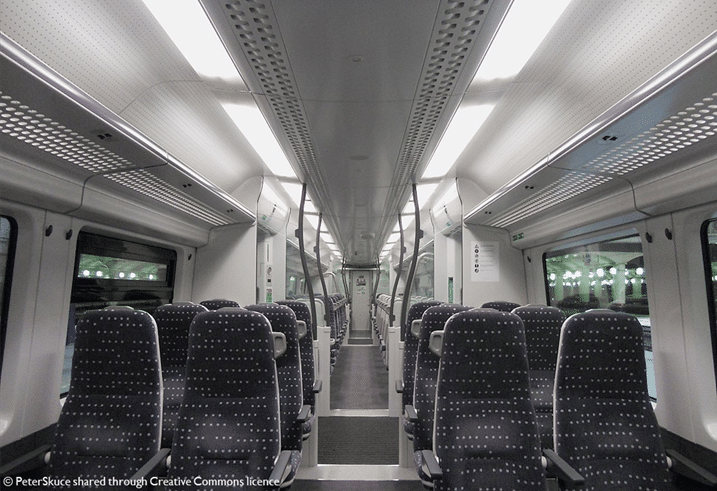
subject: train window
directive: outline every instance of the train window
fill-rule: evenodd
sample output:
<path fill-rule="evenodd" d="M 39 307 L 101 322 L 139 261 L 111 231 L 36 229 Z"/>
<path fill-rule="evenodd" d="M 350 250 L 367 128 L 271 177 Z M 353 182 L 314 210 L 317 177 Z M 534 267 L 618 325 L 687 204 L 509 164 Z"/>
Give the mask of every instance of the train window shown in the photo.
<path fill-rule="evenodd" d="M 7 327 L 9 303 L 15 249 L 17 240 L 17 225 L 14 219 L 8 216 L 0 216 L 0 324 L 0 372 L 3 364 L 5 339 Z"/>
<path fill-rule="evenodd" d="M 651 325 L 647 298 L 646 277 L 642 247 L 639 234 L 577 246 L 571 246 L 548 251 L 543 255 L 547 297 L 549 305 L 557 306 L 568 316 L 591 309 L 604 308 L 630 313 L 638 319 L 643 327 L 643 336 L 650 397 L 656 401 L 656 391 L 651 336 Z"/>
<path fill-rule="evenodd" d="M 173 297 L 174 270 L 176 262 L 176 252 L 171 250 L 104 236 L 81 232 L 78 239 L 74 277 L 72 289 L 70 311 L 68 322 L 62 380 L 60 392 L 62 397 L 69 390 L 72 356 L 74 352 L 75 330 L 76 321 L 87 311 L 106 307 L 112 305 L 124 305 L 151 313 L 159 306 L 171 302 Z"/>
<path fill-rule="evenodd" d="M 712 336 L 713 354 L 715 369 L 717 372 L 717 219 L 712 219 L 703 224 L 701 233 L 708 299 L 710 324 Z"/>

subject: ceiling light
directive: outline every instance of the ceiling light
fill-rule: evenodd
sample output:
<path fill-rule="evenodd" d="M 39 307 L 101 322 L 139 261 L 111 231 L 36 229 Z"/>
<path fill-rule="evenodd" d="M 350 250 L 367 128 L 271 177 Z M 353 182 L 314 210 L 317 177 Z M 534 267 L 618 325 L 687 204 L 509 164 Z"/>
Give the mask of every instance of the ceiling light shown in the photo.
<path fill-rule="evenodd" d="M 286 156 L 277 141 L 272 131 L 258 107 L 223 102 L 222 106 L 230 117 L 275 176 L 280 177 L 297 178 Z"/>
<path fill-rule="evenodd" d="M 568 5 L 571 0 L 545 0 L 538 2 L 534 0 L 515 0 L 493 41 L 474 78 L 473 83 L 482 82 L 497 79 L 509 79 L 515 77 L 522 69 Z"/>
<path fill-rule="evenodd" d="M 300 205 L 303 185 L 299 183 L 295 183 L 281 182 L 281 184 L 284 189 L 290 197 L 298 209 Z M 317 213 L 308 193 L 304 208 L 304 211 L 308 213 Z"/>
<path fill-rule="evenodd" d="M 417 193 L 419 205 L 419 209 L 423 209 L 426 204 L 437 188 L 440 183 L 431 183 L 427 184 L 417 184 Z"/>
<path fill-rule="evenodd" d="M 224 82 L 245 87 L 245 84 L 199 2 L 195 0 L 142 0 L 199 76 L 209 79 L 218 79 Z"/>
<path fill-rule="evenodd" d="M 460 106 L 456 112 L 423 174 L 422 179 L 438 178 L 446 175 L 478 130 L 490 114 L 495 105 L 489 104 L 473 106 Z"/>

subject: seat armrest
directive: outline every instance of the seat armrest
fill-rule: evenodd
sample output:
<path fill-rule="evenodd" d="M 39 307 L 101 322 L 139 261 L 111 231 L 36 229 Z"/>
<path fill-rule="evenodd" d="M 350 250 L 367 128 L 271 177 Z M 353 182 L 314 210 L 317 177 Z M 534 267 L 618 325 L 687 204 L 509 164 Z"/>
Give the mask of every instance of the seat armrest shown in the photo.
<path fill-rule="evenodd" d="M 285 482 L 291 472 L 291 451 L 286 450 L 280 452 L 271 474 L 268 479 L 276 484 L 277 488 L 283 483 Z"/>
<path fill-rule="evenodd" d="M 684 477 L 713 488 L 717 488 L 717 476 L 710 472 L 673 449 L 667 449 L 666 453 L 671 461 L 670 470 Z"/>
<path fill-rule="evenodd" d="M 403 393 L 404 388 L 404 384 L 402 379 L 397 379 L 395 382 L 395 389 L 397 393 Z"/>
<path fill-rule="evenodd" d="M 443 475 L 442 471 L 435 455 L 432 450 L 422 450 L 421 454 L 423 466 L 423 470 L 426 474 L 430 476 L 432 480 L 438 480 L 442 479 Z"/>
<path fill-rule="evenodd" d="M 167 470 L 167 461 L 171 451 L 171 448 L 160 448 L 160 450 L 135 473 L 130 479 L 133 481 L 138 481 L 142 479 L 146 480 L 150 477 L 165 475 Z"/>
<path fill-rule="evenodd" d="M 0 467 L 0 477 L 15 475 L 24 472 L 44 466 L 46 463 L 45 458 L 51 449 L 51 445 L 47 444 L 39 447 L 28 453 L 23 455 Z"/>
<path fill-rule="evenodd" d="M 585 481 L 583 476 L 580 474 L 553 450 L 549 449 L 543 449 L 543 455 L 546 459 L 545 468 L 547 472 L 551 477 L 555 477 L 562 482 L 563 482 L 568 489 L 584 485 Z"/>
<path fill-rule="evenodd" d="M 312 389 L 314 393 L 318 393 L 321 392 L 322 388 L 322 380 L 318 379 L 319 380 L 315 380 L 314 384 L 312 388 Z"/>
<path fill-rule="evenodd" d="M 417 423 L 419 419 L 413 405 L 406 405 L 404 410 L 405 414 L 407 420 L 413 423 Z"/>
<path fill-rule="evenodd" d="M 311 415 L 311 406 L 309 405 L 303 405 L 296 419 L 297 422 L 305 423 L 306 422 L 310 419 Z"/>

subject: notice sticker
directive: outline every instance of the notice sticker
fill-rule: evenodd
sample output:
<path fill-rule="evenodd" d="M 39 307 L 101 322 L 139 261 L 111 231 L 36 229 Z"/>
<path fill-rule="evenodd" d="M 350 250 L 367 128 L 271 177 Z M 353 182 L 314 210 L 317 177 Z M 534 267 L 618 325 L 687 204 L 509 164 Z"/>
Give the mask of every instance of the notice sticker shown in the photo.
<path fill-rule="evenodd" d="M 495 241 L 481 242 L 474 241 L 472 244 L 472 264 L 471 279 L 475 282 L 499 282 L 499 242 Z"/>

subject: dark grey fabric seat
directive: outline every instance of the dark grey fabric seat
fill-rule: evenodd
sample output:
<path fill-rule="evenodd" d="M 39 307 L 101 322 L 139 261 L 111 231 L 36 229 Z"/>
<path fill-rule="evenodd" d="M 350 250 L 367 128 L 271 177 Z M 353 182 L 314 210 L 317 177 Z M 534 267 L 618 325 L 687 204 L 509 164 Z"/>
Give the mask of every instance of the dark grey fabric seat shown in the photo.
<path fill-rule="evenodd" d="M 273 332 L 283 333 L 286 339 L 286 352 L 276 360 L 276 364 L 279 387 L 281 424 L 281 450 L 292 452 L 292 471 L 287 482 L 291 482 L 301 462 L 302 457 L 303 423 L 308 420 L 310 408 L 304 407 L 300 350 L 297 324 L 295 314 L 289 307 L 273 303 L 246 306 L 247 310 L 262 313 L 269 321 Z"/>
<path fill-rule="evenodd" d="M 442 304 L 427 309 L 422 316 L 421 329 L 417 349 L 414 388 L 413 408 L 416 418 L 410 418 L 414 424 L 413 437 L 414 461 L 417 472 L 426 486 L 431 486 L 431 479 L 423 471 L 422 450 L 433 450 L 433 429 L 435 402 L 436 382 L 440 358 L 429 349 L 430 336 L 432 332 L 443 329 L 447 320 L 454 314 L 472 309 L 470 307 L 453 304 Z"/>
<path fill-rule="evenodd" d="M 628 314 L 606 310 L 594 310 L 569 316 L 562 328 L 555 382 L 555 451 L 585 477 L 585 490 L 669 490 L 673 488 L 660 432 L 647 391 L 642 325 L 636 318 Z"/>
<path fill-rule="evenodd" d="M 316 412 L 315 407 L 316 391 L 320 391 L 320 385 L 316 384 L 311 312 L 307 304 L 297 301 L 289 301 L 285 300 L 276 303 L 289 307 L 295 314 L 297 321 L 303 321 L 307 328 L 306 336 L 300 337 L 299 342 L 301 362 L 303 404 L 311 406 L 311 414 L 309 420 L 303 424 L 303 430 L 304 438 L 308 437 L 313 427 Z"/>
<path fill-rule="evenodd" d="M 406 322 L 402 328 L 402 335 L 404 342 L 404 347 L 402 369 L 402 408 L 413 403 L 414 383 L 418 342 L 418 338 L 411 333 L 411 326 L 413 321 L 421 319 L 424 313 L 428 308 L 436 306 L 441 303 L 437 301 L 430 301 L 416 303 L 409 308 Z M 404 411 L 401 418 L 404 431 L 405 431 L 411 440 L 413 437 L 413 428 L 414 424 L 407 418 Z"/>
<path fill-rule="evenodd" d="M 514 314 L 487 309 L 474 309 L 453 315 L 446 323 L 443 336 L 441 360 L 437 380 L 434 451 L 442 471 L 442 478 L 434 480 L 434 490 L 452 490 L 492 491 L 496 490 L 545 491 L 547 486 L 542 463 L 537 421 L 532 407 L 524 332 L 520 318 Z"/>
<path fill-rule="evenodd" d="M 495 310 L 506 312 L 512 312 L 515 308 L 520 307 L 520 304 L 514 302 L 506 301 L 489 301 L 491 302 L 486 302 L 481 305 L 481 308 L 491 308 Z"/>
<path fill-rule="evenodd" d="M 525 305 L 512 311 L 522 319 L 525 330 L 531 386 L 531 391 L 533 404 L 540 429 L 542 448 L 553 448 L 553 396 L 556 362 L 561 328 L 566 316 L 559 308 L 540 305 Z"/>
<path fill-rule="evenodd" d="M 87 312 L 77 323 L 75 349 L 72 361 L 72 375 L 70 388 L 58 420 L 52 448 L 49 470 L 51 476 L 58 479 L 106 479 L 111 478 L 128 479 L 158 452 L 160 443 L 162 411 L 162 384 L 158 338 L 154 319 L 148 313 L 127 308 L 109 308 Z"/>
<path fill-rule="evenodd" d="M 175 429 L 168 475 L 169 479 L 202 477 L 217 479 L 244 480 L 249 476 L 258 479 L 269 479 L 281 450 L 281 434 L 278 385 L 273 334 L 269 322 L 262 314 L 239 308 L 226 308 L 222 310 L 199 313 L 194 319 L 190 329 L 185 396 Z M 236 486 L 213 486 L 212 489 L 237 489 Z"/>
<path fill-rule="evenodd" d="M 161 306 L 156 309 L 153 315 L 157 324 L 159 339 L 164 394 L 163 400 L 162 434 L 161 447 L 166 448 L 171 448 L 174 429 L 179 411 L 184 395 L 189 329 L 192 321 L 198 312 L 207 312 L 207 308 L 201 305 L 189 302 L 179 302 Z"/>
<path fill-rule="evenodd" d="M 225 307 L 240 307 L 239 303 L 232 300 L 224 299 L 212 299 L 210 300 L 205 300 L 200 302 L 200 306 L 201 305 L 205 306 L 208 310 L 218 310 Z"/>

